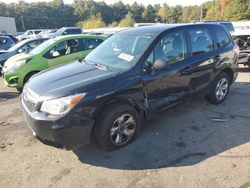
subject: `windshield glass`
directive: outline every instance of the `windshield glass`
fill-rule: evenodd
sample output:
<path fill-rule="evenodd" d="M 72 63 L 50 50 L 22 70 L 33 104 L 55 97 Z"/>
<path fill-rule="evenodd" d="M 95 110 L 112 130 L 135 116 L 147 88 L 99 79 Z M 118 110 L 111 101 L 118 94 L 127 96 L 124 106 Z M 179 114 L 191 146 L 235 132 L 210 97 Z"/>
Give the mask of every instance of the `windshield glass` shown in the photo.
<path fill-rule="evenodd" d="M 55 35 L 58 36 L 62 34 L 64 30 L 63 28 L 60 29 L 55 32 Z"/>
<path fill-rule="evenodd" d="M 9 52 L 17 50 L 21 47 L 28 42 L 28 40 L 24 40 L 20 42 L 8 49 Z"/>
<path fill-rule="evenodd" d="M 108 39 L 100 45 L 85 58 L 86 61 L 92 63 L 103 65 L 108 67 L 109 68 L 115 68 L 125 70 L 132 68 L 136 63 L 139 58 L 152 41 L 153 40 L 153 36 L 141 35 L 130 35 L 116 34 L 118 35 L 114 35 Z"/>
<path fill-rule="evenodd" d="M 35 48 L 29 52 L 29 54 L 34 55 L 40 54 L 42 52 L 52 44 L 53 44 L 55 40 L 54 39 L 50 39 L 42 43 Z"/>

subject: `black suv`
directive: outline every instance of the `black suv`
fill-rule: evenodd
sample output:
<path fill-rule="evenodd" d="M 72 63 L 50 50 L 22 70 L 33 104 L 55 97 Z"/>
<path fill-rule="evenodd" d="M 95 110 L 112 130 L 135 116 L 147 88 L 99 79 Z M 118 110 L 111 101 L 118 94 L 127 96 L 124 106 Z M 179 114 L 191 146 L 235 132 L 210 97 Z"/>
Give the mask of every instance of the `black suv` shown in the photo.
<path fill-rule="evenodd" d="M 25 87 L 20 99 L 23 113 L 27 123 L 37 138 L 50 145 L 71 149 L 75 146 L 85 144 L 93 140 L 106 150 L 114 150 L 126 145 L 133 141 L 140 132 L 142 121 L 149 118 L 162 111 L 179 103 L 190 96 L 203 91 L 208 101 L 214 104 L 222 103 L 227 96 L 230 86 L 235 80 L 238 74 L 237 70 L 238 48 L 234 43 L 228 31 L 222 26 L 218 24 L 187 24 L 185 25 L 159 25 L 128 29 L 114 35 L 101 44 L 84 59 L 49 70 L 44 71 L 32 77 Z"/>

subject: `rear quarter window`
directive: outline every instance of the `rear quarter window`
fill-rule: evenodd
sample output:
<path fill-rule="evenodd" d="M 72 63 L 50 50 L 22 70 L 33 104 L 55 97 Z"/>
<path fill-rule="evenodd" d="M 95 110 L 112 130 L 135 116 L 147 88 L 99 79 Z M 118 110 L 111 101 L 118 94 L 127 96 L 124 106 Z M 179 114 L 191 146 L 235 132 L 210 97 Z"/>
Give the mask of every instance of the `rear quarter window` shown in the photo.
<path fill-rule="evenodd" d="M 229 37 L 225 31 L 223 29 L 215 28 L 214 30 L 213 28 L 216 38 L 216 44 L 218 48 L 223 48 L 227 46 L 230 42 L 231 41 Z"/>

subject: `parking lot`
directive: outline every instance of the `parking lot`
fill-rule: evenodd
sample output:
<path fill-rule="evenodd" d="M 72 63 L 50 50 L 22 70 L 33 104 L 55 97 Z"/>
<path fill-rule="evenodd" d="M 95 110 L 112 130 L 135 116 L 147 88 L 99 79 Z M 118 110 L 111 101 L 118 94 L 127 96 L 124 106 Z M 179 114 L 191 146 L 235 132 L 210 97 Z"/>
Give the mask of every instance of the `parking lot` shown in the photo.
<path fill-rule="evenodd" d="M 144 127 L 140 137 L 129 146 L 113 152 L 106 152 L 99 149 L 94 143 L 73 151 L 66 151 L 47 146 L 41 143 L 33 137 L 31 132 L 26 126 L 21 116 L 18 101 L 18 94 L 15 90 L 5 87 L 1 78 L 0 81 L 0 177 L 1 187 L 128 187 L 209 187 L 213 188 L 218 187 L 250 188 L 250 69 L 241 67 L 237 81 L 232 85 L 230 93 L 226 101 L 221 105 L 217 106 L 207 103 L 202 97 L 198 97 L 186 103 L 173 108 L 154 119 L 143 123 Z"/>

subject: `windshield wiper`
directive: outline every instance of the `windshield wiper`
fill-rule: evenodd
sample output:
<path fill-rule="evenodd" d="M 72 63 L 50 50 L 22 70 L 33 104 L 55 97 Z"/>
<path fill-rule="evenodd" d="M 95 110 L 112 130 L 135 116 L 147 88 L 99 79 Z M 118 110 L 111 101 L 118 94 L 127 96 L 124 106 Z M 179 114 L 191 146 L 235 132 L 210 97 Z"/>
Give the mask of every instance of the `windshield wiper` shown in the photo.
<path fill-rule="evenodd" d="M 96 68 L 104 70 L 108 70 L 108 67 L 107 66 L 95 63 L 96 64 L 94 64 Z"/>
<path fill-rule="evenodd" d="M 95 66 L 96 68 L 104 70 L 109 70 L 108 67 L 108 66 L 103 65 L 89 61 L 87 61 L 83 58 L 82 58 L 78 60 L 81 64 L 82 62 L 86 64 L 90 64 Z"/>

